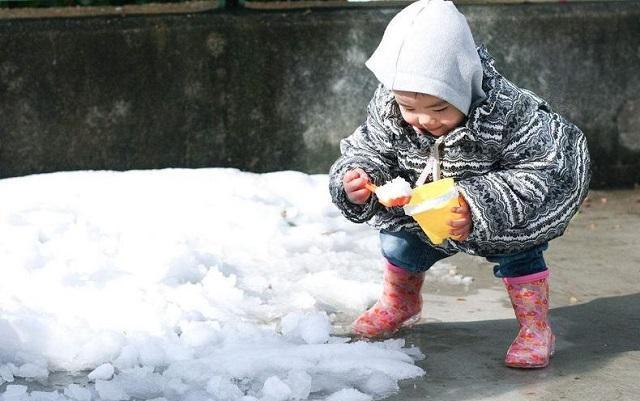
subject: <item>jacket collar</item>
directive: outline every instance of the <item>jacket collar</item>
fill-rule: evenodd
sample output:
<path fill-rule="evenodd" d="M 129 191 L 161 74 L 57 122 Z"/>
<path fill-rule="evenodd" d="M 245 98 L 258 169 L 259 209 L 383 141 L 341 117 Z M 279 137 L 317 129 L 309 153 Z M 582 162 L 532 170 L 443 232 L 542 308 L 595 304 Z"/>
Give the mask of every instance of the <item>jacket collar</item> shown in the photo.
<path fill-rule="evenodd" d="M 449 133 L 444 141 L 444 146 L 451 146 L 465 139 L 477 142 L 482 136 L 481 124 L 487 123 L 489 118 L 496 109 L 500 99 L 501 93 L 499 80 L 503 79 L 494 66 L 495 60 L 489 53 L 485 45 L 480 45 L 477 49 L 483 68 L 483 80 L 482 84 L 486 97 L 479 102 L 472 106 L 465 124 L 456 128 Z M 386 121 L 395 121 L 387 127 L 396 134 L 405 136 L 413 143 L 420 148 L 433 146 L 437 138 L 430 135 L 421 135 L 416 133 L 411 126 L 404 121 L 392 94 L 389 90 L 383 113 Z M 491 124 L 493 132 L 502 132 L 504 128 L 503 122 L 491 120 Z"/>

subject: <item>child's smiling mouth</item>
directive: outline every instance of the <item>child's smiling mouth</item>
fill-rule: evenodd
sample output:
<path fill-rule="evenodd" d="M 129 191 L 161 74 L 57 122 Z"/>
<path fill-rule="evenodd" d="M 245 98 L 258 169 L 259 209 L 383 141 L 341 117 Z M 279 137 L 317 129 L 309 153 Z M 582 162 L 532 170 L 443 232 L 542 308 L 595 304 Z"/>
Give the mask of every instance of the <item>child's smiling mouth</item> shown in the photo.
<path fill-rule="evenodd" d="M 437 129 L 433 130 L 429 130 L 422 128 L 414 126 L 412 126 L 414 130 L 416 133 L 421 135 L 428 134 L 435 136 L 439 136 L 445 133 L 441 132 L 440 132 L 443 127 L 442 126 Z"/>

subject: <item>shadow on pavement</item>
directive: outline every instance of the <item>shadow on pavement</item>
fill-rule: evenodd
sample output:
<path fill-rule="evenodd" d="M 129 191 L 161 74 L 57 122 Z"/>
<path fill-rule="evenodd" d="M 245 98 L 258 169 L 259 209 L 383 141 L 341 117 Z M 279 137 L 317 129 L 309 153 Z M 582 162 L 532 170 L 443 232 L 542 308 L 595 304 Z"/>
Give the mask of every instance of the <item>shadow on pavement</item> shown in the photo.
<path fill-rule="evenodd" d="M 518 331 L 515 319 L 448 323 L 430 323 L 416 326 L 398 334 L 405 338 L 408 346 L 412 344 L 420 348 L 427 358 L 417 364 L 426 370 L 426 376 L 401 383 L 399 393 L 386 399 L 395 401 L 422 400 L 464 400 L 494 397 L 523 386 L 549 382 L 582 380 L 581 375 L 604 368 L 608 362 L 624 353 L 640 350 L 640 293 L 631 295 L 597 299 L 588 303 L 551 309 L 551 323 L 557 338 L 556 353 L 549 368 L 534 370 L 511 369 L 503 366 L 503 355 Z M 598 381 L 595 386 L 607 386 L 606 380 Z"/>

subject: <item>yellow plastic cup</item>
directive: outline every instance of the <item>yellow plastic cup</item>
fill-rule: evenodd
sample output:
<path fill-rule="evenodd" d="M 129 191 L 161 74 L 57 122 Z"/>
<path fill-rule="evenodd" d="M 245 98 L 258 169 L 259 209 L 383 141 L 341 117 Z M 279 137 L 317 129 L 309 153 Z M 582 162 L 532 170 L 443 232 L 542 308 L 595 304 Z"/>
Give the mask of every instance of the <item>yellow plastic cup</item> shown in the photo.
<path fill-rule="evenodd" d="M 413 189 L 410 202 L 403 207 L 406 214 L 411 216 L 419 225 L 433 244 L 440 244 L 449 238 L 457 238 L 448 234 L 451 229 L 447 222 L 456 218 L 457 214 L 451 211 L 452 207 L 460 206 L 458 191 L 452 178 L 446 178 L 419 186 Z"/>

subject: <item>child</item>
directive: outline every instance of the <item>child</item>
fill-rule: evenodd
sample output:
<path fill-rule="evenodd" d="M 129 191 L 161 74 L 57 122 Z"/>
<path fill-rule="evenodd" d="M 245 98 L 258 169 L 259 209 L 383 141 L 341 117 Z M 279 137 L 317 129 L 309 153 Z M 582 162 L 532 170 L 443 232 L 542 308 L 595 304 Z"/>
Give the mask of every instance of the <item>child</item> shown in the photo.
<path fill-rule="evenodd" d="M 584 135 L 578 128 L 552 110 L 546 102 L 531 92 L 517 87 L 497 72 L 493 59 L 482 45 L 477 50 L 467 22 L 450 1 L 420 0 L 403 9 L 389 24 L 378 47 L 366 64 L 381 83 L 369 104 L 366 122 L 341 143 L 341 156 L 330 169 L 330 189 L 333 201 L 347 218 L 355 222 L 367 222 L 380 230 L 381 252 L 385 258 L 384 289 L 380 300 L 354 322 L 353 331 L 363 337 L 385 337 L 420 317 L 422 302 L 420 292 L 425 272 L 437 261 L 460 251 L 485 257 L 496 264 L 493 273 L 504 281 L 521 329 L 508 350 L 505 362 L 510 367 L 538 368 L 547 366 L 554 349 L 555 338 L 548 321 L 548 271 L 543 256 L 548 241 L 561 235 L 586 195 L 590 176 L 588 151 Z M 398 175 L 413 184 L 430 159 L 439 164 L 443 176 L 453 178 L 461 195 L 460 206 L 453 210 L 459 217 L 449 222 L 453 239 L 437 246 L 431 243 L 414 220 L 397 207 L 387 208 L 379 204 L 365 186 L 368 181 L 380 186 Z"/>

